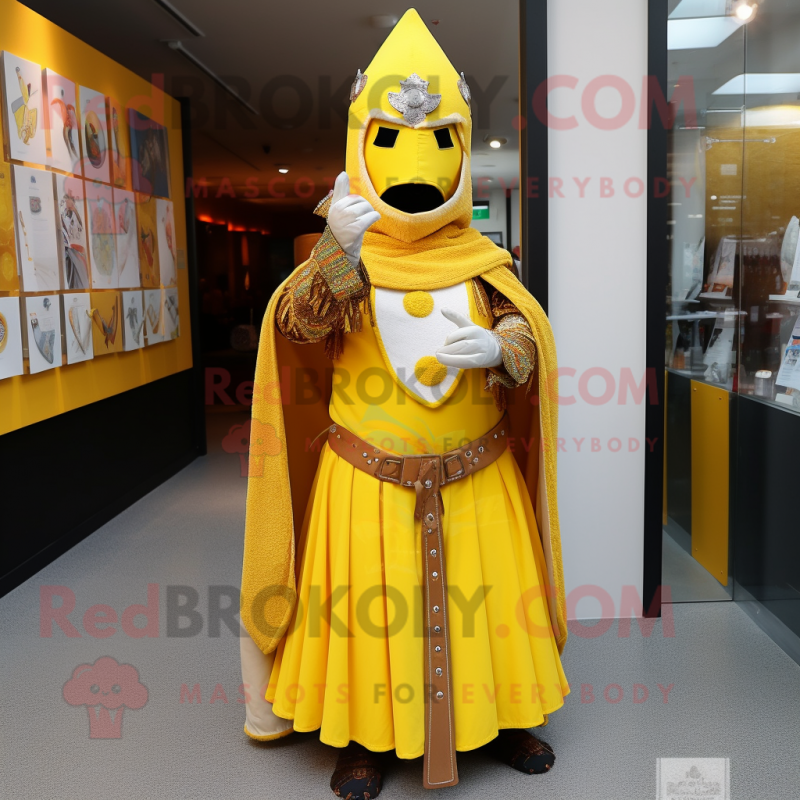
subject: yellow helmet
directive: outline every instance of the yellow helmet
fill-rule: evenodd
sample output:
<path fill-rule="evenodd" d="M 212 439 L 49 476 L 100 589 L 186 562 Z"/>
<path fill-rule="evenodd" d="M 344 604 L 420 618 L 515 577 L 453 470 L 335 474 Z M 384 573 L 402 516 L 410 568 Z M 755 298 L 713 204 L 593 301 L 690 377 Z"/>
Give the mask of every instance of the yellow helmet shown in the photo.
<path fill-rule="evenodd" d="M 416 11 L 410 8 L 391 32 L 363 74 L 359 69 L 351 91 L 347 143 L 346 170 L 351 180 L 351 190 L 364 196 L 382 216 L 369 230 L 386 234 L 405 242 L 415 241 L 453 222 L 462 227 L 469 226 L 472 215 L 470 159 L 471 123 L 469 89 L 463 76 L 458 74 Z"/>

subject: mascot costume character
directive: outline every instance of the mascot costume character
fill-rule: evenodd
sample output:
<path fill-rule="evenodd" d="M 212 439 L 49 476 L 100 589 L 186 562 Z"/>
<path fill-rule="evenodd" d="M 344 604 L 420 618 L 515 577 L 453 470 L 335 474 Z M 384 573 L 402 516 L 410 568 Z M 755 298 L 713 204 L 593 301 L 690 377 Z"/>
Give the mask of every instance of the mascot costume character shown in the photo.
<path fill-rule="evenodd" d="M 328 224 L 311 254 L 272 296 L 261 329 L 253 402 L 241 606 L 241 658 L 247 695 L 245 733 L 264 742 L 298 731 L 319 731 L 322 743 L 341 749 L 330 786 L 336 795 L 353 800 L 378 796 L 386 750 L 404 759 L 423 757 L 423 785 L 430 789 L 457 784 L 457 754 L 487 745 L 498 759 L 527 774 L 548 772 L 556 759 L 551 748 L 526 730 L 543 725 L 570 692 L 560 660 L 567 632 L 556 493 L 557 371 L 553 335 L 543 310 L 519 281 L 511 255 L 472 228 L 470 91 L 415 10 L 406 12 L 363 73 L 359 69 L 350 96 L 346 167 L 316 211 Z"/>

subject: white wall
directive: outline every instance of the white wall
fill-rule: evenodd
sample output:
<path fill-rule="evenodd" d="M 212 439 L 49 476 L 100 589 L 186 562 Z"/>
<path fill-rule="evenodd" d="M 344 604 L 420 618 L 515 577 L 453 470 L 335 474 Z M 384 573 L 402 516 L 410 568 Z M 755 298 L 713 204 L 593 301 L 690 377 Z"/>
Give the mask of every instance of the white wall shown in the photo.
<path fill-rule="evenodd" d="M 554 197 L 549 201 L 549 310 L 556 337 L 560 366 L 577 370 L 574 378 L 562 376 L 560 394 L 576 396 L 576 403 L 560 407 L 560 432 L 567 452 L 559 453 L 559 499 L 566 591 L 590 584 L 609 592 L 618 616 L 622 586 L 635 586 L 641 598 L 643 559 L 644 403 L 617 405 L 617 395 L 603 405 L 591 405 L 578 395 L 578 378 L 590 368 L 601 367 L 612 373 L 618 391 L 621 369 L 630 369 L 638 383 L 645 368 L 646 190 L 638 200 L 625 196 L 622 184 L 634 176 L 646 181 L 646 131 L 638 128 L 642 80 L 647 73 L 647 4 L 641 0 L 617 0 L 611 5 L 593 0 L 550 0 L 548 6 L 549 74 L 578 77 L 576 89 L 555 89 L 550 95 L 550 112 L 560 117 L 575 116 L 579 124 L 573 130 L 549 130 L 549 163 L 551 176 L 562 177 L 564 198 Z M 602 131 L 588 122 L 581 108 L 582 92 L 591 79 L 608 74 L 623 77 L 635 92 L 636 109 L 631 120 L 618 130 Z M 605 88 L 597 95 L 597 112 L 611 118 L 620 111 L 620 93 Z M 595 600 L 582 600 L 573 616 L 583 619 L 613 616 Z M 612 178 L 615 196 L 600 198 L 600 178 Z M 589 382 L 590 393 L 601 396 L 607 384 L 597 376 Z M 573 177 L 590 179 L 582 199 Z M 610 452 L 609 441 L 616 437 L 623 445 L 622 452 Z M 629 438 L 640 442 L 639 452 L 628 452 Z M 600 439 L 601 451 L 591 452 L 591 438 Z M 574 439 L 585 438 L 579 453 Z"/>

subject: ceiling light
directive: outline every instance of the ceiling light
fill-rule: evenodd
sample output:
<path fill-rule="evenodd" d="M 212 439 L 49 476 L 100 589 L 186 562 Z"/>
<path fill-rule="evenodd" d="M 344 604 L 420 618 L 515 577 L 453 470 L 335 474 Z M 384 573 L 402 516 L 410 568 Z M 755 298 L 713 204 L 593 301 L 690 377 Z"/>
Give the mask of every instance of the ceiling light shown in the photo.
<path fill-rule="evenodd" d="M 712 93 L 716 95 L 744 95 L 745 93 L 754 95 L 761 94 L 787 94 L 800 92 L 800 73 L 748 73 L 739 75 L 731 79 Z"/>
<path fill-rule="evenodd" d="M 287 174 L 289 171 L 289 167 L 284 165 L 282 166 L 278 166 L 278 172 L 282 174 Z"/>
<path fill-rule="evenodd" d="M 752 20 L 758 7 L 757 3 L 751 3 L 746 0 L 741 0 L 735 7 L 734 12 L 737 18 L 744 22 L 748 22 Z"/>
<path fill-rule="evenodd" d="M 507 139 L 503 137 L 487 135 L 484 139 L 484 142 L 488 143 L 490 147 L 494 149 L 498 149 L 507 143 Z"/>
<path fill-rule="evenodd" d="M 379 29 L 393 28 L 397 23 L 399 19 L 396 15 L 375 15 L 370 17 L 370 21 L 372 26 Z"/>
<path fill-rule="evenodd" d="M 668 19 L 668 50 L 696 49 L 711 48 L 718 46 L 741 27 L 743 21 L 731 16 L 712 17 L 691 19 Z"/>

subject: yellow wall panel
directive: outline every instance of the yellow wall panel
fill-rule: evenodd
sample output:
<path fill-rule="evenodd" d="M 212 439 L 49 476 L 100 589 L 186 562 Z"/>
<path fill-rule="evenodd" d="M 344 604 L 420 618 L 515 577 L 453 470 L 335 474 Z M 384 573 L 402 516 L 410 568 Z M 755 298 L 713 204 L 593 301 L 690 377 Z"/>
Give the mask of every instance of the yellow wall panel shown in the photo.
<path fill-rule="evenodd" d="M 76 83 L 103 93 L 165 125 L 169 135 L 170 179 L 178 249 L 186 253 L 186 230 L 182 148 L 179 103 L 159 89 L 14 0 L 0 0 L 0 49 L 50 68 Z M 178 339 L 126 353 L 116 353 L 79 364 L 64 366 L 35 375 L 25 375 L 0 381 L 0 435 L 190 368 L 192 364 L 189 307 L 188 271 L 180 268 L 177 272 L 182 334 Z"/>
<path fill-rule="evenodd" d="M 729 495 L 729 393 L 722 388 L 692 381 L 691 386 L 691 446 L 692 490 L 691 512 L 692 524 L 692 556 L 723 585 L 728 584 Z"/>

